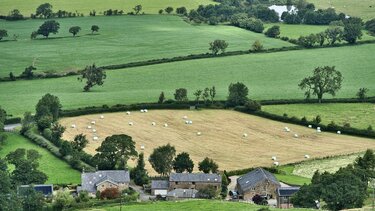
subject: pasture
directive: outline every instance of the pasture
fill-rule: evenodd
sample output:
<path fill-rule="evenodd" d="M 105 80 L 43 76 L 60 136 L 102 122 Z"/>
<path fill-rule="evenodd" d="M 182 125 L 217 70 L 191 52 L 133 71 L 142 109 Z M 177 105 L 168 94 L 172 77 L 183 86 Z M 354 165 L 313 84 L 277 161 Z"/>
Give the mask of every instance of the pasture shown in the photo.
<path fill-rule="evenodd" d="M 227 51 L 244 50 L 250 49 L 252 44 L 255 40 L 260 40 L 265 48 L 276 48 L 293 45 L 277 39 L 268 38 L 262 34 L 252 32 L 235 27 L 223 25 L 212 26 L 204 24 L 200 25 L 191 25 L 178 16 L 166 15 L 140 15 L 138 16 L 105 16 L 55 19 L 60 23 L 59 33 L 55 35 L 51 34 L 50 38 L 46 39 L 41 37 L 35 40 L 30 39 L 31 32 L 36 31 L 45 20 L 7 21 L 0 21 L 1 29 L 8 30 L 9 38 L 5 41 L 0 42 L 2 53 L 0 60 L 0 77 L 8 76 L 10 71 L 18 76 L 24 69 L 35 61 L 36 72 L 66 72 L 80 70 L 86 66 L 94 63 L 99 66 L 114 64 L 118 64 L 155 59 L 167 58 L 192 54 L 200 54 L 209 52 L 209 43 L 216 39 L 226 40 L 229 44 Z M 75 38 L 69 32 L 69 28 L 73 26 L 79 26 L 83 29 Z M 91 34 L 91 25 L 96 25 L 100 27 L 99 33 Z M 18 41 L 11 41 L 14 33 L 19 35 Z"/>
<path fill-rule="evenodd" d="M 90 11 L 96 10 L 98 14 L 104 10 L 113 9 L 123 10 L 125 13 L 132 12 L 135 5 L 141 4 L 143 8 L 141 12 L 145 12 L 147 14 L 157 14 L 159 10 L 171 6 L 174 8 L 185 6 L 188 10 L 197 8 L 199 5 L 216 4 L 210 0 L 185 0 L 181 1 L 165 0 L 154 0 L 150 1 L 146 0 L 129 0 L 125 1 L 119 0 L 111 0 L 107 1 L 95 0 L 90 0 L 89 2 L 86 0 L 48 0 L 48 2 L 53 5 L 53 9 L 56 13 L 57 10 L 65 10 L 71 12 L 79 11 L 77 12 L 82 13 L 88 16 Z M 30 16 L 30 14 L 35 13 L 36 8 L 41 4 L 46 3 L 46 0 L 28 0 L 26 5 L 24 0 L 1 0 L 0 15 L 6 15 L 13 9 L 19 9 L 24 16 Z"/>
<path fill-rule="evenodd" d="M 355 97 L 357 90 L 365 85 L 370 90 L 368 95 L 372 97 L 375 93 L 375 61 L 372 56 L 375 51 L 375 44 L 356 46 L 271 53 L 246 55 L 194 60 L 164 64 L 117 70 L 107 71 L 107 77 L 103 87 L 95 87 L 88 93 L 83 92 L 83 83 L 78 82 L 76 76 L 53 79 L 33 80 L 0 83 L 0 104 L 10 114 L 20 116 L 26 111 L 33 111 L 39 99 L 48 92 L 59 97 L 64 109 L 68 109 L 89 106 L 100 106 L 104 104 L 112 105 L 120 103 L 127 104 L 142 102 L 156 102 L 161 91 L 165 92 L 166 98 L 171 99 L 176 88 L 187 88 L 189 98 L 194 100 L 193 91 L 215 85 L 217 92 L 216 100 L 226 99 L 228 92 L 228 84 L 239 81 L 245 83 L 249 89 L 249 97 L 256 100 L 269 99 L 304 99 L 304 91 L 298 89 L 298 84 L 302 78 L 312 74 L 312 70 L 317 66 L 333 65 L 342 73 L 344 78 L 341 89 L 336 96 L 342 98 Z M 327 94 L 324 98 L 331 98 Z"/>
<path fill-rule="evenodd" d="M 308 155 L 313 158 L 361 152 L 369 148 L 375 149 L 375 140 L 328 133 L 318 133 L 313 129 L 274 121 L 229 110 L 203 110 L 199 111 L 183 110 L 151 110 L 147 113 L 133 112 L 128 116 L 125 112 L 119 113 L 110 113 L 104 114 L 104 119 L 100 119 L 100 115 L 88 115 L 61 119 L 60 123 L 68 128 L 62 137 L 67 140 L 73 140 L 74 136 L 82 133 L 87 135 L 90 144 L 84 150 L 91 154 L 96 154 L 96 149 L 107 136 L 124 133 L 131 136 L 136 143 L 137 152 L 144 152 L 146 161 L 154 148 L 169 143 L 176 147 L 177 153 L 184 151 L 188 152 L 195 164 L 195 170 L 197 171 L 198 163 L 207 156 L 215 160 L 221 170 L 233 170 L 261 166 L 272 166 L 274 161 L 270 158 L 275 155 L 280 165 L 305 160 L 304 155 Z M 96 132 L 86 128 L 92 120 L 97 123 L 92 127 Z M 147 161 L 146 166 L 152 176 L 156 174 Z M 194 124 L 185 124 L 184 116 Z M 283 127 L 289 127 L 292 132 L 285 132 Z M 100 137 L 97 141 L 92 140 L 94 136 Z M 76 128 L 71 128 L 72 124 L 76 124 Z M 298 134 L 298 138 L 294 138 L 294 134 Z M 163 127 L 166 122 L 169 127 Z M 135 164 L 130 160 L 130 166 Z M 133 122 L 132 127 L 127 123 Z M 152 125 L 153 121 L 157 125 Z M 144 146 L 143 151 L 140 146 Z M 246 133 L 247 137 L 242 136 Z"/>
<path fill-rule="evenodd" d="M 375 126 L 375 105 L 368 103 L 329 103 L 325 104 L 299 104 L 279 105 L 275 105 L 263 106 L 261 110 L 279 115 L 283 115 L 285 112 L 289 116 L 296 116 L 297 118 L 301 118 L 304 116 L 310 121 L 318 115 L 320 115 L 322 119 L 322 123 L 326 125 L 333 121 L 337 124 L 342 126 L 346 123 L 349 123 L 353 128 L 366 129 L 370 125 Z"/>
<path fill-rule="evenodd" d="M 14 151 L 19 148 L 29 149 L 33 149 L 38 151 L 42 156 L 39 162 L 39 170 L 45 173 L 48 177 L 46 184 L 80 184 L 80 172 L 71 168 L 70 165 L 56 157 L 47 150 L 35 144 L 29 140 L 25 138 L 20 135 L 12 133 L 7 133 L 8 138 L 6 139 L 5 144 L 1 146 L 0 153 L 0 157 L 3 158 L 10 152 Z"/>
<path fill-rule="evenodd" d="M 372 0 L 363 0 L 359 1 L 353 0 L 308 0 L 308 2 L 314 3 L 317 8 L 321 9 L 325 9 L 331 7 L 332 7 L 338 12 L 343 12 L 350 16 L 353 16 L 360 17 L 365 20 L 369 20 L 370 19 L 375 18 L 375 2 Z"/>
<path fill-rule="evenodd" d="M 275 25 L 280 26 L 280 37 L 287 37 L 291 39 L 297 39 L 301 36 L 305 36 L 318 33 L 323 32 L 330 26 L 326 25 L 315 25 L 297 24 L 293 24 L 273 23 L 269 23 L 264 25 L 265 27 L 265 31 L 269 28 Z M 375 37 L 368 34 L 368 31 L 364 30 L 362 30 L 363 35 L 361 40 L 371 40 L 375 39 Z M 346 41 L 342 41 L 343 44 Z"/>

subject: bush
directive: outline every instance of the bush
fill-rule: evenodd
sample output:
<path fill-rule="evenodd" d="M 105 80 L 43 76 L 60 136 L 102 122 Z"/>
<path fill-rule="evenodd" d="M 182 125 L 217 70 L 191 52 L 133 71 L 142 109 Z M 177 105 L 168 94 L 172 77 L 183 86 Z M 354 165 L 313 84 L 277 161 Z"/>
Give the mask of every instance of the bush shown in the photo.
<path fill-rule="evenodd" d="M 261 110 L 261 105 L 256 101 L 252 100 L 248 100 L 245 104 L 245 109 L 250 112 L 253 112 Z"/>
<path fill-rule="evenodd" d="M 100 193 L 100 199 L 115 199 L 120 197 L 120 194 L 117 188 L 108 188 L 106 189 Z"/>
<path fill-rule="evenodd" d="M 260 205 L 267 205 L 267 200 L 263 197 L 257 194 L 253 196 L 252 200 L 255 204 Z"/>
<path fill-rule="evenodd" d="M 268 37 L 276 38 L 277 37 L 280 35 L 280 26 L 274 25 L 265 32 L 265 35 Z"/>
<path fill-rule="evenodd" d="M 211 199 L 216 197 L 217 193 L 216 188 L 212 186 L 207 186 L 207 187 L 198 191 L 198 195 L 200 198 Z"/>

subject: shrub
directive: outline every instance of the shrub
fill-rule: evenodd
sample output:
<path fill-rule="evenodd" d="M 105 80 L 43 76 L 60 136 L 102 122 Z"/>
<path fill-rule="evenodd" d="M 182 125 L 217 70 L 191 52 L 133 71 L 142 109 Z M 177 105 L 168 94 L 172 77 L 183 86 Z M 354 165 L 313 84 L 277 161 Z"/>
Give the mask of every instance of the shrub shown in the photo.
<path fill-rule="evenodd" d="M 252 100 L 248 100 L 245 104 L 245 107 L 247 111 L 252 112 L 258 111 L 261 110 L 261 105 L 256 101 Z"/>
<path fill-rule="evenodd" d="M 51 140 L 52 136 L 52 132 L 50 128 L 45 128 L 42 133 L 43 137 L 49 140 Z"/>
<path fill-rule="evenodd" d="M 262 51 L 263 50 L 263 46 L 259 40 L 256 40 L 252 45 L 252 50 L 258 52 L 258 51 Z"/>
<path fill-rule="evenodd" d="M 100 193 L 100 199 L 115 199 L 119 197 L 120 195 L 120 194 L 117 188 L 106 188 L 105 190 Z"/>
<path fill-rule="evenodd" d="M 318 114 L 314 120 L 315 123 L 318 124 L 322 121 L 320 114 L 319 116 Z"/>
<path fill-rule="evenodd" d="M 200 198 L 211 199 L 216 197 L 217 196 L 217 192 L 215 187 L 209 185 L 205 188 L 198 191 L 198 195 Z"/>
<path fill-rule="evenodd" d="M 279 38 L 284 41 L 288 41 L 290 39 L 288 37 L 282 36 L 284 37 Z"/>
<path fill-rule="evenodd" d="M 280 26 L 274 25 L 265 32 L 265 35 L 268 37 L 276 38 L 277 37 L 280 35 Z"/>
<path fill-rule="evenodd" d="M 301 122 L 306 123 L 307 123 L 307 118 L 305 116 L 301 118 Z"/>
<path fill-rule="evenodd" d="M 90 198 L 87 191 L 81 191 L 75 199 L 76 199 L 76 202 L 80 203 L 84 202 L 88 202 L 90 199 Z"/>
<path fill-rule="evenodd" d="M 371 125 L 369 125 L 367 129 L 369 131 L 373 131 L 373 129 Z"/>

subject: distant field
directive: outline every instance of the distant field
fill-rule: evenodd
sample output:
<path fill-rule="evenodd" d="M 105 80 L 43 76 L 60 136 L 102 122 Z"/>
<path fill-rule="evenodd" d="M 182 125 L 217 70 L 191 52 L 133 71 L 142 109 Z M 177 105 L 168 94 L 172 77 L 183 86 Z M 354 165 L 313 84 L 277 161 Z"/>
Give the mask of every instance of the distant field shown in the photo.
<path fill-rule="evenodd" d="M 168 6 L 172 6 L 174 8 L 184 6 L 189 9 L 187 10 L 196 8 L 200 5 L 215 4 L 212 0 L 182 0 L 178 1 L 170 0 L 151 0 L 153 1 L 145 0 L 110 0 L 106 1 L 98 0 L 47 0 L 49 1 L 41 0 L 28 0 L 26 4 L 24 0 L 1 0 L 0 14 L 4 15 L 13 9 L 19 9 L 23 15 L 28 16 L 32 13 L 36 14 L 35 13 L 36 8 L 41 4 L 47 2 L 53 5 L 53 11 L 62 10 L 66 10 L 72 12 L 78 11 L 79 13 L 83 13 L 87 16 L 91 10 L 96 10 L 98 15 L 99 13 L 109 9 L 115 9 L 122 10 L 126 13 L 133 11 L 134 6 L 140 4 L 142 5 L 143 9 L 142 11 L 148 14 L 158 14 L 159 9 L 163 9 Z"/>
<path fill-rule="evenodd" d="M 39 169 L 43 172 L 47 174 L 48 178 L 46 183 L 55 184 L 80 184 L 80 172 L 71 168 L 67 163 L 59 159 L 53 155 L 47 150 L 38 146 L 22 136 L 11 133 L 7 133 L 8 137 L 4 145 L 1 146 L 0 153 L 0 157 L 3 158 L 10 152 L 14 151 L 18 148 L 33 149 L 37 150 L 43 157 L 39 160 Z"/>
<path fill-rule="evenodd" d="M 343 12 L 351 16 L 361 17 L 362 18 L 366 20 L 370 19 L 375 18 L 375 1 L 373 0 L 308 0 L 308 2 L 314 3 L 317 8 L 324 9 L 331 7 L 334 7 L 337 12 Z"/>
<path fill-rule="evenodd" d="M 358 156 L 363 156 L 363 153 L 360 154 L 355 154 L 339 156 L 325 159 L 321 160 L 313 160 L 301 163 L 296 165 L 293 171 L 293 174 L 296 175 L 309 178 L 313 178 L 312 177 L 317 169 L 321 173 L 326 171 L 332 173 L 336 172 L 337 171 L 342 167 L 346 167 L 347 165 L 351 164 L 355 161 Z"/>
<path fill-rule="evenodd" d="M 101 143 L 107 136 L 124 133 L 131 136 L 136 143 L 136 148 L 138 152 L 144 151 L 146 161 L 154 148 L 169 143 L 175 147 L 178 153 L 184 151 L 188 152 L 195 164 L 196 172 L 198 162 L 208 156 L 217 162 L 221 170 L 233 170 L 261 166 L 273 166 L 272 156 L 276 156 L 281 165 L 305 160 L 304 155 L 307 154 L 314 158 L 361 152 L 369 148 L 375 149 L 375 140 L 328 133 L 317 134 L 314 130 L 306 127 L 283 123 L 233 111 L 225 110 L 204 110 L 200 111 L 180 110 L 151 110 L 147 113 L 133 112 L 127 116 L 125 112 L 104 114 L 105 119 L 99 119 L 99 114 L 60 119 L 60 123 L 68 128 L 62 137 L 66 140 L 72 140 L 75 135 L 82 133 L 87 135 L 90 144 L 84 150 L 91 154 L 96 153 L 95 149 L 99 147 Z M 93 141 L 94 133 L 86 127 L 94 120 L 96 121 L 95 129 L 100 141 Z M 193 121 L 193 125 L 186 125 L 183 116 Z M 156 175 L 147 161 L 146 167 L 152 175 Z M 283 132 L 286 126 L 291 129 L 291 133 Z M 134 126 L 129 126 L 127 122 L 133 122 Z M 244 138 L 243 133 L 248 133 L 248 137 Z M 156 126 L 152 126 L 150 122 L 156 122 Z M 76 128 L 71 128 L 71 124 L 76 124 Z M 164 123 L 168 123 L 168 127 L 163 127 Z M 294 134 L 298 134 L 299 138 L 294 138 Z M 199 137 L 196 132 L 202 132 Z M 143 144 L 145 149 L 141 150 Z"/>
<path fill-rule="evenodd" d="M 273 23 L 268 23 L 270 24 L 265 24 L 265 30 L 270 27 L 274 25 L 276 25 L 280 26 L 280 33 L 281 31 L 280 37 L 286 37 L 290 38 L 297 39 L 301 36 L 306 36 L 312 34 L 314 34 L 325 31 L 329 26 L 325 25 L 313 25 L 297 24 L 293 24 Z M 368 31 L 364 30 L 363 31 L 363 35 L 361 40 L 371 40 L 375 39 L 375 36 L 368 35 Z"/>
<path fill-rule="evenodd" d="M 217 99 L 223 100 L 228 96 L 228 84 L 239 81 L 244 82 L 249 88 L 249 97 L 255 99 L 304 99 L 304 93 L 297 85 L 301 79 L 311 74 L 313 69 L 318 66 L 335 65 L 337 70 L 342 72 L 344 79 L 341 90 L 337 94 L 337 98 L 354 97 L 358 89 L 364 86 L 370 89 L 368 96 L 375 96 L 375 61 L 372 56 L 375 51 L 375 44 L 369 44 L 359 46 L 306 50 L 261 54 L 246 55 L 217 58 L 195 60 L 117 70 L 107 71 L 107 78 L 103 87 L 94 87 L 90 93 L 82 92 L 84 84 L 77 81 L 76 76 L 53 79 L 22 81 L 0 83 L 0 105 L 7 110 L 9 114 L 21 115 L 26 111 L 34 112 L 35 105 L 42 96 L 48 92 L 57 95 L 60 99 L 64 109 L 68 109 L 95 105 L 100 106 L 104 104 L 113 105 L 118 103 L 127 104 L 139 102 L 156 102 L 161 91 L 165 92 L 167 98 L 173 98 L 174 89 L 182 87 L 187 88 L 190 99 L 194 99 L 193 92 L 197 89 L 202 89 L 209 86 L 215 85 L 217 89 Z M 327 94 L 326 98 L 331 98 Z"/>
<path fill-rule="evenodd" d="M 145 16 L 92 17 L 56 19 L 60 24 L 60 32 L 47 39 L 41 37 L 37 40 L 30 40 L 30 33 L 36 30 L 46 20 L 32 20 L 12 22 L 0 20 L 0 28 L 8 30 L 10 41 L 14 33 L 19 35 L 18 41 L 0 42 L 2 53 L 0 60 L 0 77 L 8 76 L 11 71 L 18 76 L 24 69 L 35 61 L 36 71 L 57 72 L 64 72 L 81 69 L 88 65 L 95 63 L 99 65 L 119 64 L 145 60 L 205 53 L 209 52 L 209 43 L 216 39 L 226 40 L 229 44 L 227 51 L 242 50 L 250 49 L 252 44 L 256 40 L 260 40 L 265 48 L 276 48 L 284 46 L 293 46 L 290 43 L 275 39 L 269 38 L 262 34 L 252 32 L 235 27 L 220 25 L 216 26 L 204 25 L 190 25 L 177 16 L 167 15 L 143 15 Z M 80 26 L 83 30 L 74 38 L 68 31 L 71 26 Z M 95 24 L 100 27 L 99 35 L 91 35 L 90 27 Z"/>
<path fill-rule="evenodd" d="M 367 129 L 368 126 L 371 125 L 375 128 L 375 104 L 363 103 L 330 103 L 326 104 L 299 104 L 279 105 L 275 105 L 263 106 L 262 109 L 267 112 L 282 115 L 285 113 L 289 116 L 295 116 L 301 119 L 304 115 L 310 121 L 318 115 L 320 115 L 322 119 L 322 124 L 329 124 L 332 120 L 337 124 L 342 126 L 346 123 L 350 123 L 351 127 L 363 129 Z"/>
<path fill-rule="evenodd" d="M 185 201 L 158 202 L 146 203 L 139 203 L 128 205 L 123 205 L 122 208 L 127 211 L 150 211 L 148 210 L 157 211 L 166 211 L 164 210 L 173 211 L 185 211 L 190 210 L 194 211 L 198 210 L 211 211 L 254 211 L 258 210 L 264 207 L 248 203 L 234 202 L 223 201 L 209 200 L 187 200 Z M 116 211 L 120 210 L 120 206 L 112 205 L 109 205 L 100 207 L 88 209 L 86 210 L 95 211 Z M 308 209 L 295 208 L 293 209 L 285 209 L 288 210 L 297 211 L 310 210 Z M 275 208 L 271 208 L 271 210 L 280 210 Z"/>

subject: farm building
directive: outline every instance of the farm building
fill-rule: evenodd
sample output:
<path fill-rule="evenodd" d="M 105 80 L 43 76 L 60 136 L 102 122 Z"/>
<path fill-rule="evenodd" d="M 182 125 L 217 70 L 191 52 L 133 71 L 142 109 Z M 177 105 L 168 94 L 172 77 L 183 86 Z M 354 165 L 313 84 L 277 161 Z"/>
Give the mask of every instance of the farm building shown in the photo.
<path fill-rule="evenodd" d="M 208 187 L 211 186 L 219 190 L 221 189 L 221 176 L 218 174 L 193 173 L 192 173 L 171 173 L 170 177 L 169 178 L 169 189 L 170 191 L 176 189 L 191 189 L 200 190 Z"/>
<path fill-rule="evenodd" d="M 123 190 L 128 188 L 130 180 L 129 171 L 123 170 L 110 170 L 106 171 L 99 171 L 87 173 L 83 172 L 81 175 L 81 185 L 77 189 L 78 192 L 83 191 L 87 191 L 92 194 L 94 194 L 98 191 L 102 191 L 108 188 L 117 188 L 120 192 Z"/>
<path fill-rule="evenodd" d="M 297 192 L 298 192 L 300 188 L 298 187 L 281 187 L 276 190 L 277 201 L 277 208 L 281 208 L 286 209 L 293 208 L 293 204 L 291 202 L 291 196 Z"/>
<path fill-rule="evenodd" d="M 18 187 L 18 194 L 21 195 L 25 195 L 25 191 L 28 189 L 26 188 L 33 187 L 33 188 L 35 191 L 40 192 L 46 197 L 52 196 L 53 194 L 53 185 L 51 184 L 42 184 L 38 185 L 31 185 L 33 186 L 27 185 L 22 185 Z"/>
<path fill-rule="evenodd" d="M 198 194 L 198 190 L 192 189 L 175 189 L 171 191 L 166 195 L 167 199 L 167 200 L 171 200 L 182 199 L 196 198 Z"/>
<path fill-rule="evenodd" d="M 167 194 L 169 187 L 169 181 L 167 180 L 152 180 L 151 183 L 151 194 L 154 195 L 159 195 L 163 196 L 167 195 Z"/>
<path fill-rule="evenodd" d="M 245 200 L 251 200 L 256 195 L 264 196 L 268 198 L 276 198 L 276 189 L 280 187 L 280 184 L 273 174 L 261 168 L 258 168 L 238 178 L 237 181 L 236 190 L 240 198 L 242 198 Z"/>

